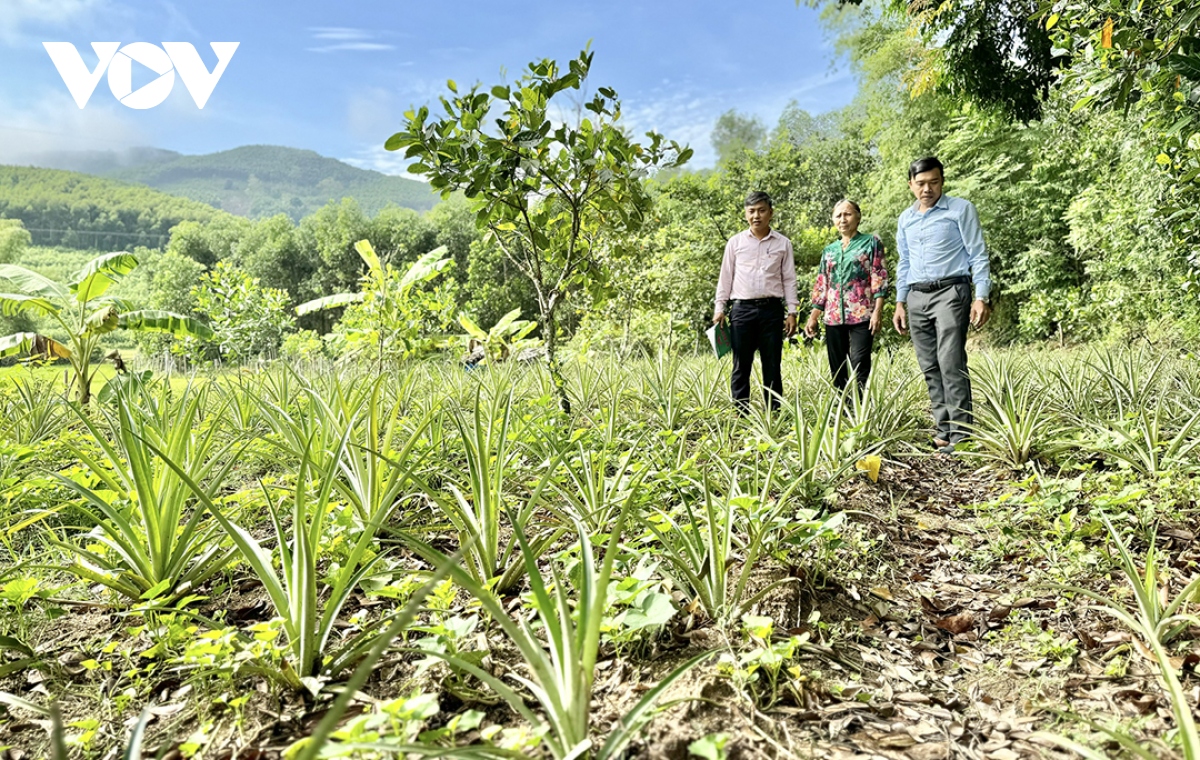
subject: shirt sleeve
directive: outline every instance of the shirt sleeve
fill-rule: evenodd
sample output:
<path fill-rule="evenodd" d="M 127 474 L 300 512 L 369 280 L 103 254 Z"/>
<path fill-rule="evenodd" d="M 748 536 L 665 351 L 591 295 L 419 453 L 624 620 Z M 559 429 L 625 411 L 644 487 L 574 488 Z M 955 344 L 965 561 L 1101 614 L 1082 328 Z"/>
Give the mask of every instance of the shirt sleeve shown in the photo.
<path fill-rule="evenodd" d="M 886 297 L 888 289 L 888 275 L 885 260 L 885 249 L 878 237 L 873 237 L 872 263 L 870 277 L 872 297 L 877 299 Z"/>
<path fill-rule="evenodd" d="M 823 252 L 817 271 L 812 290 L 811 297 L 811 308 L 823 311 L 826 309 L 826 305 L 828 281 L 826 274 L 827 264 L 827 258 Z"/>
<path fill-rule="evenodd" d="M 904 213 L 902 213 L 897 223 L 896 244 L 898 259 L 896 270 L 896 303 L 906 303 L 909 288 L 907 281 L 909 266 L 909 251 L 904 231 Z"/>
<path fill-rule="evenodd" d="M 990 268 L 985 244 L 977 211 L 974 205 L 968 201 L 964 201 L 959 220 L 959 230 L 967 253 L 975 289 L 975 298 L 986 299 L 990 292 Z"/>
<path fill-rule="evenodd" d="M 788 314 L 797 314 L 799 306 L 793 247 L 789 239 L 786 244 L 781 273 L 785 300 Z"/>
<path fill-rule="evenodd" d="M 734 240 L 730 239 L 727 243 L 724 254 L 716 291 L 714 315 L 724 313 L 726 305 L 730 297 L 734 275 L 735 264 L 734 247 Z"/>

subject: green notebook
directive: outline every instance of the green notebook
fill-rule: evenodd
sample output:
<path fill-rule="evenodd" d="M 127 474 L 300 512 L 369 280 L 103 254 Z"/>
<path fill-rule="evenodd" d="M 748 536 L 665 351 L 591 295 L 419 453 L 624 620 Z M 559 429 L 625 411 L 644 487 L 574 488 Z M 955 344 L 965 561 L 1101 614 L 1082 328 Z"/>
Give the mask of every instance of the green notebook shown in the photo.
<path fill-rule="evenodd" d="M 729 353 L 732 349 L 729 329 L 726 322 L 712 325 L 706 332 L 715 355 L 720 358 Z"/>

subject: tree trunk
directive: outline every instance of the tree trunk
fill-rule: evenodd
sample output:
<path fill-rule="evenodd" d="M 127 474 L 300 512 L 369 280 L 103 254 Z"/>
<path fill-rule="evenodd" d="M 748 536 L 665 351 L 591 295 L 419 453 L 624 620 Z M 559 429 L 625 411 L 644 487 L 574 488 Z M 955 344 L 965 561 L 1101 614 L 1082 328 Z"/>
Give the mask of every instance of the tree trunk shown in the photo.
<path fill-rule="evenodd" d="M 552 302 L 549 307 L 544 310 L 543 321 L 547 332 L 546 337 L 547 361 L 551 378 L 558 396 L 562 412 L 569 416 L 571 412 L 571 405 L 566 390 L 566 383 L 557 357 L 555 307 L 556 303 Z"/>

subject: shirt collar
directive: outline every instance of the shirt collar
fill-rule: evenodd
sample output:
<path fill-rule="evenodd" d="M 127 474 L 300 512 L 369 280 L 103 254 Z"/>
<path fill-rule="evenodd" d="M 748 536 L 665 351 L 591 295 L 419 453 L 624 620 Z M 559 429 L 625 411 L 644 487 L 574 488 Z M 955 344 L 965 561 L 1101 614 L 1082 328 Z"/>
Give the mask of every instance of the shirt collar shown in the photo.
<path fill-rule="evenodd" d="M 936 209 L 945 210 L 949 209 L 948 197 L 944 192 L 930 209 L 931 210 Z M 919 202 L 915 200 L 910 208 L 913 213 L 921 214 Z"/>
<path fill-rule="evenodd" d="M 776 229 L 772 228 L 769 231 L 767 236 L 761 239 L 755 237 L 750 229 L 743 230 L 744 234 L 752 240 L 761 242 L 762 241 L 768 240 L 777 235 Z"/>

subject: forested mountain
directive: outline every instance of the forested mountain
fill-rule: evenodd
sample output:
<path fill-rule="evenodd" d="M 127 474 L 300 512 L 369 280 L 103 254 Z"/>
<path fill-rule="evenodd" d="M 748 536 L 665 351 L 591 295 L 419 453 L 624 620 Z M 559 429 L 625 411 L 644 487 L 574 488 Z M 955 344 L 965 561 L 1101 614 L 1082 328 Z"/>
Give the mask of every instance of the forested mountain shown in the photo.
<path fill-rule="evenodd" d="M 438 199 L 425 183 L 357 168 L 309 150 L 259 145 L 242 147 L 213 154 L 177 157 L 171 160 L 157 160 L 103 172 L 108 177 L 147 185 L 158 190 L 200 201 L 234 214 L 251 218 L 261 218 L 283 213 L 296 221 L 330 202 L 352 197 L 365 213 L 372 216 L 390 204 L 420 210 L 430 209 Z"/>
<path fill-rule="evenodd" d="M 31 235 L 33 244 L 104 250 L 121 250 L 141 246 L 159 248 L 168 244 L 170 228 L 185 220 L 207 222 L 226 215 L 204 203 L 171 195 L 146 187 L 88 175 L 58 170 L 24 167 L 0 166 L 0 218 L 20 219 Z"/>
<path fill-rule="evenodd" d="M 48 151 L 27 156 L 21 161 L 22 165 L 98 175 L 105 175 L 116 170 L 150 163 L 174 160 L 182 155 L 175 151 L 143 146 L 116 150 L 76 150 Z"/>

